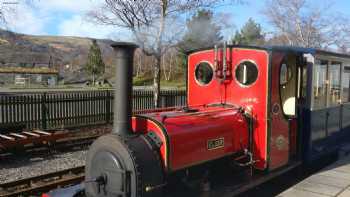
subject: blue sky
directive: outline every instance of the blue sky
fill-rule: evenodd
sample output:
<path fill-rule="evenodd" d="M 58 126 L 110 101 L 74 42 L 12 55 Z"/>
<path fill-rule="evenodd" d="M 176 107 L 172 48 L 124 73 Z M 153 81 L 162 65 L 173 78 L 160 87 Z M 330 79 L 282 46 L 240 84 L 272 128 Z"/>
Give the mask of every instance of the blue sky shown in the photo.
<path fill-rule="evenodd" d="M 86 12 L 99 5 L 104 0 L 34 0 L 31 5 L 22 2 L 26 0 L 0 0 L 2 6 L 11 6 L 17 12 L 10 12 L 8 17 L 10 22 L 5 26 L 2 27 L 16 32 L 28 34 L 43 35 L 83 36 L 84 37 L 109 38 L 117 38 L 122 30 L 111 27 L 107 27 L 89 23 L 85 19 Z M 272 28 L 265 16 L 261 13 L 265 4 L 265 0 L 249 0 L 247 4 L 222 7 L 216 9 L 217 13 L 224 13 L 228 15 L 230 20 L 233 24 L 233 26 L 224 30 L 225 37 L 229 37 L 247 21 L 251 17 L 263 26 L 265 32 L 270 32 Z M 329 9 L 335 13 L 339 12 L 345 14 L 350 18 L 350 0 L 311 0 L 309 1 L 321 6 L 332 1 L 333 6 Z M 5 4 L 6 2 L 12 2 L 12 4 Z M 17 2 L 19 4 L 13 4 Z"/>

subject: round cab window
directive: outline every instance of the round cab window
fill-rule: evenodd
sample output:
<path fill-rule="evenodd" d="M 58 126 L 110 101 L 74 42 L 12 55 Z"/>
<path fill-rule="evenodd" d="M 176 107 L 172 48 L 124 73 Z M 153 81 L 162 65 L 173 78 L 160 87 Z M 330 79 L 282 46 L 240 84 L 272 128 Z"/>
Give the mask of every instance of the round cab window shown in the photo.
<path fill-rule="evenodd" d="M 195 73 L 195 77 L 197 82 L 201 85 L 206 85 L 210 83 L 213 77 L 213 69 L 210 65 L 210 64 L 205 62 L 201 62 L 196 66 Z"/>
<path fill-rule="evenodd" d="M 252 84 L 257 80 L 258 74 L 258 69 L 256 65 L 252 62 L 248 61 L 244 61 L 238 65 L 236 69 L 235 74 L 236 79 L 241 85 L 248 86 Z"/>

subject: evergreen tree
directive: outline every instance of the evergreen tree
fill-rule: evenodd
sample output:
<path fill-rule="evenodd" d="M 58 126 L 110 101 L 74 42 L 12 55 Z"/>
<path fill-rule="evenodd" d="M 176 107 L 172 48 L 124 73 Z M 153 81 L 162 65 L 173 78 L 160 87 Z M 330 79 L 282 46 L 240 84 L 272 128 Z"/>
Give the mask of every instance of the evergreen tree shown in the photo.
<path fill-rule="evenodd" d="M 208 10 L 200 10 L 195 14 L 186 22 L 187 30 L 181 41 L 178 45 L 181 51 L 185 51 L 200 48 L 206 47 L 210 47 L 222 41 L 223 37 L 221 34 L 221 27 L 216 24 L 213 20 L 213 15 L 212 11 Z"/>
<path fill-rule="evenodd" d="M 104 73 L 105 65 L 102 58 L 101 52 L 96 40 L 94 40 L 96 39 L 92 40 L 92 44 L 89 51 L 87 64 L 85 65 L 85 69 L 88 74 L 92 77 L 92 83 L 94 86 L 95 82 L 95 78 L 98 77 Z"/>
<path fill-rule="evenodd" d="M 242 28 L 240 32 L 236 31 L 234 38 L 232 39 L 233 43 L 237 44 L 254 45 L 263 45 L 265 42 L 265 37 L 262 32 L 262 30 L 260 24 L 256 23 L 251 17 L 247 22 Z"/>

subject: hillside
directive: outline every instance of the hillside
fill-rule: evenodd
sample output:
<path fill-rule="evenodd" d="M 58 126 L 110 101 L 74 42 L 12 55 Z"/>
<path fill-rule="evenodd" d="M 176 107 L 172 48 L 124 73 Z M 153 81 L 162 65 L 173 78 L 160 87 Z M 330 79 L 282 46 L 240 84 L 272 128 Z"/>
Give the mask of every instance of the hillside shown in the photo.
<path fill-rule="evenodd" d="M 33 63 L 37 66 L 50 64 L 60 72 L 60 77 L 67 83 L 78 81 L 84 81 L 88 78 L 83 69 L 83 65 L 86 63 L 87 57 L 91 43 L 92 43 L 91 38 L 58 36 L 36 36 L 20 34 L 0 29 L 0 67 L 22 66 L 27 67 L 33 67 Z M 113 63 L 113 50 L 110 46 L 112 40 L 96 40 L 102 52 L 103 59 L 106 65 L 106 78 L 111 78 L 111 71 Z"/>

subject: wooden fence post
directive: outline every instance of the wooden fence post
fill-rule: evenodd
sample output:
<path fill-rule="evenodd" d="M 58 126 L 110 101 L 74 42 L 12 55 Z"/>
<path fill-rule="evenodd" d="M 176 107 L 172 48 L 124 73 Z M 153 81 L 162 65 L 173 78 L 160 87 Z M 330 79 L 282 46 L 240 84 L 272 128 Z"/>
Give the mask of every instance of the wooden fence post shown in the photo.
<path fill-rule="evenodd" d="M 46 93 L 43 93 L 41 97 L 41 110 L 42 124 L 41 126 L 43 130 L 47 129 L 47 103 L 46 99 L 47 101 L 47 97 Z"/>
<path fill-rule="evenodd" d="M 106 107 L 105 105 L 106 109 L 106 123 L 109 124 L 111 119 L 111 109 L 110 111 L 111 107 L 110 105 L 111 99 L 110 91 L 108 90 L 106 90 L 106 98 L 105 96 L 106 102 L 105 100 Z"/>

